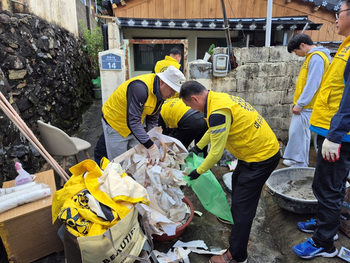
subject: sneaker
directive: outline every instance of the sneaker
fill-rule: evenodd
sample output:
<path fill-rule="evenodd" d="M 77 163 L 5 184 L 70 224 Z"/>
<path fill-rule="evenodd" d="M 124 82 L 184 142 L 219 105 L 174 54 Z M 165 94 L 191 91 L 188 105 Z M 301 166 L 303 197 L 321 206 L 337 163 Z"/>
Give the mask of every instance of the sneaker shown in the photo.
<path fill-rule="evenodd" d="M 317 220 L 312 218 L 311 219 L 305 222 L 298 222 L 297 225 L 300 230 L 306 233 L 312 233 L 316 230 L 317 226 Z"/>
<path fill-rule="evenodd" d="M 308 167 L 308 165 L 302 162 L 296 162 L 296 163 L 291 165 L 290 168 L 297 168 L 304 167 Z"/>
<path fill-rule="evenodd" d="M 299 229 L 304 232 L 307 233 L 312 233 L 316 230 L 317 226 L 317 220 L 315 219 L 311 219 L 305 222 L 298 222 L 297 224 Z M 338 234 L 335 234 L 335 236 L 333 238 L 334 241 L 338 240 L 339 237 Z"/>
<path fill-rule="evenodd" d="M 295 161 L 288 159 L 284 159 L 283 162 L 283 164 L 287 166 L 291 166 L 297 163 L 295 162 L 297 161 Z"/>
<path fill-rule="evenodd" d="M 322 247 L 316 245 L 312 238 L 309 238 L 308 240 L 304 242 L 293 247 L 293 251 L 300 257 L 306 259 L 311 259 L 318 256 L 327 257 L 334 257 L 337 255 L 338 251 L 336 247 L 334 246 L 330 249 L 327 250 Z"/>

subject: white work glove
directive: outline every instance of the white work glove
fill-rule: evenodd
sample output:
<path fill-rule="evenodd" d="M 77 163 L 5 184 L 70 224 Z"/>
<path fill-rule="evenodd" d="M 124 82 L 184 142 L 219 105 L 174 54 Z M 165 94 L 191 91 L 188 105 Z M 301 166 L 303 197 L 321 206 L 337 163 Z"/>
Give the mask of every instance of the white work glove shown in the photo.
<path fill-rule="evenodd" d="M 326 138 L 323 143 L 322 146 L 322 155 L 325 160 L 330 162 L 334 162 L 340 159 L 340 152 L 341 144 L 335 143 L 330 141 Z"/>
<path fill-rule="evenodd" d="M 154 143 L 150 148 L 147 149 L 148 153 L 149 164 L 154 165 L 158 163 L 160 158 L 160 152 L 158 148 Z"/>

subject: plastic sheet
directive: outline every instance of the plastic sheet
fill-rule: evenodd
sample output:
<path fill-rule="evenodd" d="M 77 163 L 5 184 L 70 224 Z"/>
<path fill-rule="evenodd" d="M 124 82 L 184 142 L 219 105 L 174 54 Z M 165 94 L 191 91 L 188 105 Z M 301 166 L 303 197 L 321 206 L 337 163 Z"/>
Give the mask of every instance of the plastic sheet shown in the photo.
<path fill-rule="evenodd" d="M 233 224 L 233 220 L 230 208 L 225 195 L 224 191 L 212 172 L 209 170 L 202 174 L 198 179 L 192 180 L 187 176 L 185 179 L 187 183 L 197 195 L 203 206 L 206 210 L 210 212 L 216 216 L 231 222 Z M 204 160 L 204 158 L 198 156 L 191 152 L 186 158 L 186 167 L 192 170 L 198 168 Z"/>
<path fill-rule="evenodd" d="M 37 186 L 33 186 L 29 192 L 27 191 L 22 191 L 11 193 L 12 198 L 10 199 L 5 200 L 1 201 L 0 206 L 0 213 L 1 213 L 16 207 L 20 205 L 35 201 L 46 197 L 47 196 L 51 195 L 51 189 L 49 188 L 42 188 L 39 184 L 38 188 Z M 5 194 L 3 197 L 6 196 Z"/>

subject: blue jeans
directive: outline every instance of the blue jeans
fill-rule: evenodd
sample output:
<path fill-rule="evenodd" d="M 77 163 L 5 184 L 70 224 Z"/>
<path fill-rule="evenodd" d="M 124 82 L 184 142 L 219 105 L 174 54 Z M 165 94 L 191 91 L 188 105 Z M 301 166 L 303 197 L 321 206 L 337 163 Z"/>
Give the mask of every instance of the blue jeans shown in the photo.
<path fill-rule="evenodd" d="M 331 162 L 325 161 L 322 156 L 322 145 L 325 137 L 318 135 L 317 140 L 317 144 L 318 150 L 316 168 L 312 187 L 314 194 L 318 201 L 317 212 L 317 220 L 318 226 L 313 236 L 313 239 L 316 244 L 327 249 L 332 248 L 334 243 L 333 238 L 337 231 L 340 223 L 340 215 L 346 188 L 346 182 L 350 166 L 350 143 L 341 142 L 340 158 L 337 162 Z"/>
<path fill-rule="evenodd" d="M 229 242 L 230 245 L 229 250 L 233 258 L 237 261 L 243 261 L 247 259 L 247 245 L 253 220 L 255 216 L 262 188 L 269 176 L 277 166 L 281 157 L 279 150 L 274 156 L 264 161 L 249 163 L 239 160 L 237 166 L 232 175 L 232 202 L 231 209 L 234 222 Z"/>

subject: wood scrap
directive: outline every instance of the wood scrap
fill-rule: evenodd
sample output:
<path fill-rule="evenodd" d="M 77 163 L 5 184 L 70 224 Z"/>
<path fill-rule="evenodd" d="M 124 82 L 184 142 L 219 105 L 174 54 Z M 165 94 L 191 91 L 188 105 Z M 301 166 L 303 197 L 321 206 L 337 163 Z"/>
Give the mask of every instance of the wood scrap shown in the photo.
<path fill-rule="evenodd" d="M 39 152 L 45 159 L 49 163 L 62 179 L 65 183 L 69 178 L 69 176 L 63 169 L 56 161 L 46 150 L 35 136 L 33 133 L 22 119 L 14 109 L 4 95 L 0 91 L 0 107 L 3 111 L 16 126 L 20 131 L 27 139 Z"/>

